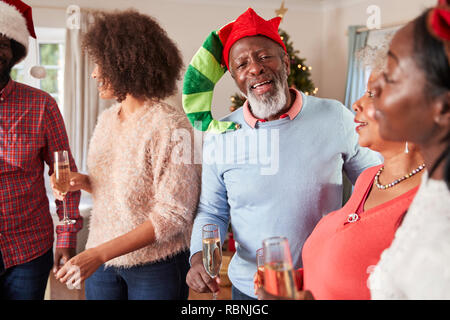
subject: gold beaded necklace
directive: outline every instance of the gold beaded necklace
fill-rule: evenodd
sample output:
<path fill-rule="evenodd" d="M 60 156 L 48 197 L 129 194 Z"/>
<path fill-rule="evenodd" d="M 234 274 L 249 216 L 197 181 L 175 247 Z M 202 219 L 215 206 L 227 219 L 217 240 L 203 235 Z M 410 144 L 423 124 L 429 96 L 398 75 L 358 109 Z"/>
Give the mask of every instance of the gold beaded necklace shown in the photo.
<path fill-rule="evenodd" d="M 399 178 L 388 184 L 383 185 L 379 183 L 379 177 L 384 168 L 384 166 L 380 168 L 375 176 L 374 181 L 378 189 L 384 190 L 390 188 L 403 181 L 413 176 L 421 171 L 425 168 L 425 164 L 423 163 L 409 173 Z"/>

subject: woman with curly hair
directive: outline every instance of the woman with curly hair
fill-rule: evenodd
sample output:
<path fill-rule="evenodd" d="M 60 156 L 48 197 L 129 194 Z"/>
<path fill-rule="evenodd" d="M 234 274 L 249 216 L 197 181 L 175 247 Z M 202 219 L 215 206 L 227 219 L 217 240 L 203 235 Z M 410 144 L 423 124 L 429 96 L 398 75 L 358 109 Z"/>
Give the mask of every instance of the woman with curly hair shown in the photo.
<path fill-rule="evenodd" d="M 86 298 L 107 300 L 124 299 L 188 299 L 188 289 L 185 280 L 189 266 L 188 257 L 189 240 L 200 191 L 200 165 L 172 162 L 174 152 L 180 148 L 172 140 L 173 131 L 178 130 L 193 132 L 184 112 L 160 101 L 176 92 L 176 82 L 180 77 L 182 62 L 179 51 L 176 46 L 153 18 L 131 10 L 121 12 L 95 13 L 95 21 L 83 39 L 83 47 L 96 64 L 92 76 L 98 83 L 99 96 L 104 99 L 114 98 L 119 102 L 101 114 L 90 142 L 88 157 L 88 175 L 71 172 L 71 191 L 82 189 L 91 193 L 94 201 L 86 250 L 68 261 L 55 276 L 62 282 L 75 285 L 85 280 Z"/>

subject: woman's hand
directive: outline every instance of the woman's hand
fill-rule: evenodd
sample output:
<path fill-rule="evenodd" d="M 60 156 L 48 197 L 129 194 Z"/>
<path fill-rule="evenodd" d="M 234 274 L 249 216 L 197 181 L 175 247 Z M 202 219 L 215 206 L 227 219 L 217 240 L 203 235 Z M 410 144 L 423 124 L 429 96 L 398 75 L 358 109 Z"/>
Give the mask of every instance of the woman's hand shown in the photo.
<path fill-rule="evenodd" d="M 314 298 L 312 294 L 309 290 L 305 291 L 296 291 L 295 294 L 295 298 L 291 298 L 276 296 L 271 294 L 266 291 L 265 291 L 263 287 L 261 287 L 257 290 L 256 295 L 258 296 L 258 300 L 314 300 Z"/>
<path fill-rule="evenodd" d="M 69 192 L 73 191 L 84 190 L 88 192 L 91 192 L 89 177 L 88 175 L 83 174 L 76 172 L 70 172 L 70 183 Z M 56 178 L 56 177 L 55 173 L 53 173 L 50 178 L 50 185 L 51 185 L 54 197 L 58 200 L 63 200 L 65 196 L 61 191 L 57 189 Z"/>
<path fill-rule="evenodd" d="M 104 263 L 100 252 L 97 248 L 92 248 L 82 252 L 71 259 L 61 267 L 55 275 L 56 279 L 65 284 L 75 287 L 92 275 L 100 266 Z"/>
<path fill-rule="evenodd" d="M 258 273 L 259 272 L 256 272 L 253 279 L 254 285 L 254 294 L 257 295 L 258 295 L 258 289 L 263 287 L 263 278 L 262 280 Z"/>
<path fill-rule="evenodd" d="M 264 279 L 261 279 L 257 271 L 253 279 L 254 285 L 255 295 L 257 295 L 259 300 L 314 300 L 312 293 L 308 290 L 304 291 L 300 290 L 303 288 L 303 269 L 294 270 L 295 282 L 296 287 L 295 298 L 289 298 L 277 296 L 271 294 L 264 289 Z"/>

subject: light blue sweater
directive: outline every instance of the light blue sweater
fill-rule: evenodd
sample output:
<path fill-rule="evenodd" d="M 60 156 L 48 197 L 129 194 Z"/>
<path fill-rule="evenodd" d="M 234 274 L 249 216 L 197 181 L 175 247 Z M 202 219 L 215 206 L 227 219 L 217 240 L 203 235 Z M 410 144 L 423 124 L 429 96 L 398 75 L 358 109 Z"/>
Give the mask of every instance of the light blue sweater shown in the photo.
<path fill-rule="evenodd" d="M 241 124 L 241 129 L 220 135 L 211 134 L 206 137 L 203 148 L 202 188 L 197 216 L 194 223 L 191 241 L 191 256 L 201 250 L 201 229 L 204 224 L 215 223 L 220 227 L 222 243 L 225 238 L 229 221 L 231 223 L 237 250 L 229 266 L 228 275 L 233 285 L 243 293 L 254 297 L 253 278 L 256 271 L 256 250 L 261 247 L 263 239 L 275 236 L 284 236 L 288 238 L 295 268 L 302 267 L 301 255 L 303 244 L 319 220 L 326 214 L 342 207 L 342 169 L 353 183 L 363 170 L 380 163 L 378 156 L 368 149 L 359 147 L 352 113 L 338 101 L 303 95 L 303 105 L 301 111 L 293 120 L 287 118 L 266 122 L 258 122 L 255 128 L 251 128 L 244 119 L 242 107 L 223 119 Z"/>

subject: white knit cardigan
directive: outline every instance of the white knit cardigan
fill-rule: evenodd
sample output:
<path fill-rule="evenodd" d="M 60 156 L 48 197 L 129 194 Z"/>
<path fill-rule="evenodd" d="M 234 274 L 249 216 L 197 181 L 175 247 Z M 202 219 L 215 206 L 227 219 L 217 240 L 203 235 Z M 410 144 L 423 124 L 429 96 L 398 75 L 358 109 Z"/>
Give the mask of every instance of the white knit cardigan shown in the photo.
<path fill-rule="evenodd" d="M 89 228 L 89 234 L 86 247 L 91 248 L 120 236 L 134 229 L 145 221 L 150 220 L 154 226 L 156 238 L 154 243 L 143 248 L 108 261 L 107 266 L 130 267 L 166 258 L 188 248 L 194 218 L 199 198 L 201 178 L 201 166 L 173 161 L 172 153 L 186 151 L 186 146 L 180 147 L 177 140 L 173 138 L 177 132 L 188 132 L 192 138 L 192 128 L 183 111 L 161 102 L 151 102 L 139 109 L 123 122 L 119 118 L 121 104 L 117 104 L 101 113 L 90 143 L 87 162 L 90 180 L 92 185 L 93 207 Z"/>

